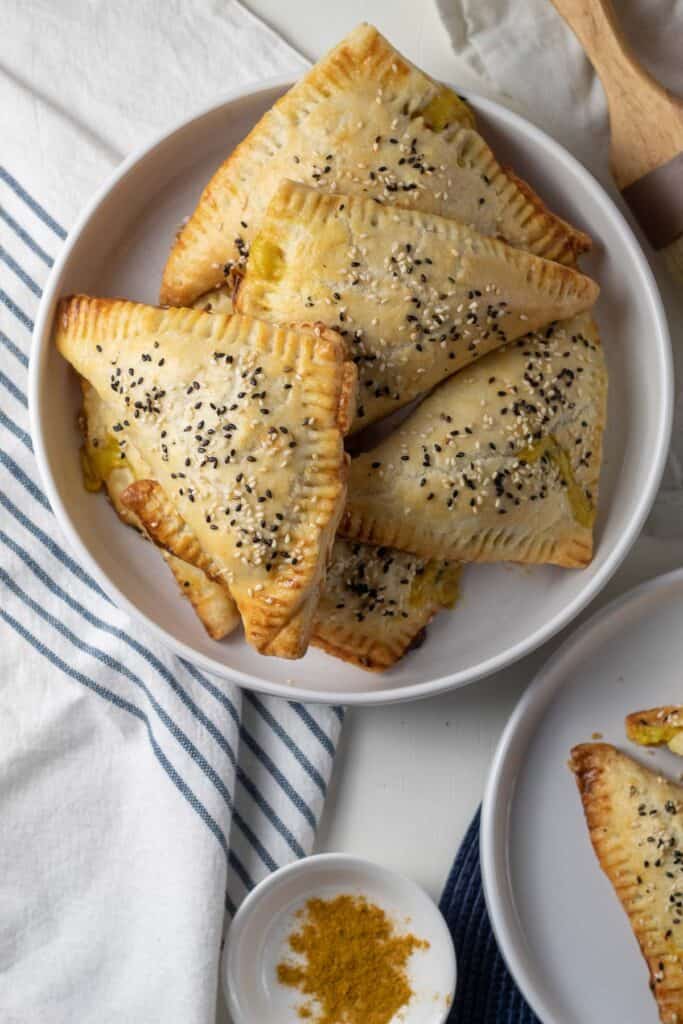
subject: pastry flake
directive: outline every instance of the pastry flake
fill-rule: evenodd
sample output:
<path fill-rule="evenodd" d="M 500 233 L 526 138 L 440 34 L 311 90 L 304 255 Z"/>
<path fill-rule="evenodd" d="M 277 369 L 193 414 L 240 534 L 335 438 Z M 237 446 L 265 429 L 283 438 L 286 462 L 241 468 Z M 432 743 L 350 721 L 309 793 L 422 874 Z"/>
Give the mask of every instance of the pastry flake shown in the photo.
<path fill-rule="evenodd" d="M 120 520 L 152 540 L 140 516 L 122 500 L 123 493 L 137 480 L 149 476 L 149 467 L 133 444 L 126 440 L 124 452 L 111 426 L 118 420 L 87 381 L 82 380 L 83 405 L 82 412 L 82 429 L 84 440 L 81 456 L 84 481 L 88 490 L 96 491 L 105 486 L 109 498 Z M 233 632 L 240 623 L 239 614 L 226 585 L 221 581 L 213 580 L 188 561 L 162 550 L 161 554 L 172 573 L 183 596 L 188 599 L 210 637 L 218 641 Z"/>
<path fill-rule="evenodd" d="M 246 317 L 217 315 L 186 309 L 165 310 L 124 301 L 77 296 L 60 302 L 55 323 L 56 346 L 118 415 L 113 432 L 125 431 L 149 464 L 152 479 L 157 480 L 206 553 L 217 563 L 237 605 L 249 640 L 260 652 L 286 657 L 302 657 L 308 644 L 312 624 L 311 597 L 319 591 L 345 496 L 347 469 L 342 433 L 350 420 L 355 399 L 355 368 L 345 360 L 344 343 L 331 331 L 300 328 L 276 328 Z"/>
<path fill-rule="evenodd" d="M 683 707 L 671 705 L 634 712 L 626 717 L 626 732 L 629 739 L 641 745 L 654 746 L 666 744 L 671 751 L 679 755 L 683 755 Z"/>
<path fill-rule="evenodd" d="M 226 283 L 200 296 L 192 302 L 191 307 L 197 309 L 210 313 L 230 314 L 234 312 L 233 296 L 234 286 L 226 282 Z"/>
<path fill-rule="evenodd" d="M 341 536 L 410 551 L 422 557 L 464 562 L 505 560 L 582 567 L 590 563 L 606 404 L 606 370 L 595 323 L 588 313 L 526 337 L 486 357 L 440 385 L 385 441 L 352 461 L 347 505 L 340 527 Z"/>
<path fill-rule="evenodd" d="M 268 202 L 282 179 L 292 178 L 325 191 L 367 195 L 387 203 L 458 219 L 481 232 L 558 262 L 574 264 L 578 255 L 590 247 L 590 238 L 551 213 L 531 189 L 501 167 L 475 127 L 472 109 L 452 90 L 430 78 L 400 55 L 375 28 L 364 24 L 357 27 L 274 105 L 214 174 L 191 217 L 177 237 L 164 272 L 160 302 L 183 306 L 222 283 L 224 273 L 244 262 Z"/>
<path fill-rule="evenodd" d="M 337 539 L 334 544 L 325 586 L 317 609 L 312 644 L 339 658 L 370 671 L 382 671 L 392 666 L 411 648 L 418 645 L 428 623 L 439 610 L 453 606 L 458 596 L 460 567 L 440 560 L 425 560 L 393 549 L 376 547 Z"/>
<path fill-rule="evenodd" d="M 658 1005 L 661 1024 L 681 1024 L 683 1015 L 683 789 L 640 765 L 609 744 L 581 744 L 572 750 L 570 766 L 576 778 L 593 847 L 601 867 L 609 879 L 628 917 L 650 972 L 650 985 Z"/>
<path fill-rule="evenodd" d="M 325 193 L 287 180 L 278 188 L 262 220 L 236 299 L 237 310 L 278 324 L 310 319 L 324 322 L 345 338 L 360 375 L 356 430 L 395 410 L 491 350 L 558 319 L 566 319 L 593 306 L 599 291 L 595 282 L 576 271 L 480 235 L 456 221 L 417 211 L 379 205 L 369 198 Z"/>

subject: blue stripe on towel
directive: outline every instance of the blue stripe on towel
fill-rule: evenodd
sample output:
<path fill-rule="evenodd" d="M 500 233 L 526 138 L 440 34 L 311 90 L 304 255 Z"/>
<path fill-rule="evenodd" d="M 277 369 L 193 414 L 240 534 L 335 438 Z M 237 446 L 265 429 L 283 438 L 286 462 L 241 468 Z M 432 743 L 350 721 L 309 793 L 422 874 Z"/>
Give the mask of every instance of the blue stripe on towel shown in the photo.
<path fill-rule="evenodd" d="M 19 440 L 23 443 L 26 448 L 33 454 L 33 447 L 30 435 L 11 419 L 0 409 L 0 426 L 2 426 L 11 433 Z"/>
<path fill-rule="evenodd" d="M 76 601 L 63 591 L 31 557 L 24 549 L 10 538 L 0 528 L 0 541 L 16 554 L 49 590 L 94 625 L 100 626 L 119 639 L 130 640 L 125 634 L 91 615 Z M 233 809 L 232 798 L 218 775 L 169 716 L 163 717 L 159 715 L 164 723 L 172 732 L 181 745 L 200 766 L 214 784 L 232 811 Z M 110 667 L 118 667 L 119 672 L 140 686 L 153 703 L 154 710 L 160 713 L 159 708 L 140 679 L 100 649 L 82 647 L 89 653 L 102 660 Z M 234 767 L 236 763 L 235 755 L 228 740 L 195 706 L 196 716 L 205 726 L 227 755 Z M 275 862 L 262 843 L 253 841 L 255 838 L 249 829 L 247 833 L 243 828 L 244 822 L 237 814 L 233 819 L 252 844 L 266 866 L 272 871 Z M 4 572 L 0 568 L 0 579 L 6 579 Z M 60 626 L 59 631 L 66 635 L 65 629 Z M 42 609 L 45 615 L 49 614 Z"/>
<path fill-rule="evenodd" d="M 0 289 L 0 300 L 29 332 L 33 332 L 34 326 L 34 322 L 28 316 L 12 299 L 3 289 Z"/>
<path fill-rule="evenodd" d="M 269 821 L 298 857 L 305 857 L 305 852 L 291 832 L 238 764 L 237 769 L 237 782 L 242 786 Z M 184 660 L 180 659 L 187 671 L 216 699 L 227 707 L 235 723 L 240 730 L 240 735 L 253 752 L 256 749 L 262 751 L 256 741 L 241 722 L 233 703 L 227 694 L 214 684 L 192 664 Z M 310 817 L 314 819 L 309 807 Z M 303 805 L 303 800 L 299 795 L 299 799 Z M 268 768 L 267 764 L 263 766 Z"/>
<path fill-rule="evenodd" d="M 28 368 L 28 357 L 11 341 L 3 331 L 0 331 L 0 341 L 5 348 L 26 368 Z"/>
<path fill-rule="evenodd" d="M 289 705 L 292 709 L 298 715 L 328 754 L 330 757 L 334 757 L 335 749 L 330 739 L 327 735 L 320 727 L 306 707 L 298 702 L 289 702 Z"/>
<path fill-rule="evenodd" d="M 16 180 L 4 167 L 0 166 L 0 180 L 4 181 L 26 204 L 39 219 L 45 224 L 63 241 L 67 236 L 67 232 Z"/>
<path fill-rule="evenodd" d="M 301 813 L 314 831 L 316 828 L 316 818 L 307 804 L 291 785 L 289 781 L 278 768 L 266 752 L 248 732 L 242 730 L 240 734 L 242 739 L 245 744 L 269 772 L 292 803 Z"/>
<path fill-rule="evenodd" d="M 63 548 L 23 513 L 11 500 L 7 495 L 0 490 L 0 504 L 30 533 L 43 544 L 50 553 L 54 557 L 72 572 L 74 576 L 105 600 L 110 601 L 96 582 L 65 552 Z M 0 449 L 0 462 L 13 462 Z M 17 475 L 15 479 L 21 479 Z"/>
<path fill-rule="evenodd" d="M 253 782 L 239 765 L 237 771 L 237 780 L 271 824 L 285 841 L 297 858 L 305 856 L 305 852 L 296 838 L 259 791 Z"/>
<path fill-rule="evenodd" d="M 0 383 L 23 407 L 28 410 L 28 402 L 26 396 L 22 390 L 8 377 L 0 369 Z"/>
<path fill-rule="evenodd" d="M 143 693 L 160 720 L 179 744 L 192 758 L 223 798 L 229 808 L 232 808 L 232 799 L 222 780 L 204 756 L 159 703 L 146 685 L 135 673 L 114 657 L 96 646 L 82 640 L 60 620 L 49 612 L 26 592 L 0 567 L 0 579 L 11 592 L 44 621 L 76 648 L 131 682 Z"/>
<path fill-rule="evenodd" d="M 246 698 L 283 742 L 318 787 L 323 795 L 326 795 L 326 784 L 319 772 L 276 719 L 271 714 L 256 694 L 250 692 L 246 694 Z"/>
<path fill-rule="evenodd" d="M 5 610 L 0 608 L 0 616 L 37 651 L 65 674 L 93 691 L 119 708 L 137 717 L 145 724 L 152 749 L 156 757 L 174 784 L 215 835 L 227 856 L 229 852 L 225 835 L 220 827 L 191 789 L 180 776 L 159 746 L 146 714 L 138 707 L 79 672 L 66 663 L 27 630 Z"/>
<path fill-rule="evenodd" d="M 18 238 L 40 258 L 45 265 L 50 269 L 53 265 L 53 260 L 21 225 L 0 205 L 0 217 L 12 230 Z"/>
<path fill-rule="evenodd" d="M 1 245 L 0 247 L 0 258 L 13 272 L 24 285 L 39 299 L 42 295 L 42 290 L 30 276 L 13 258 Z"/>

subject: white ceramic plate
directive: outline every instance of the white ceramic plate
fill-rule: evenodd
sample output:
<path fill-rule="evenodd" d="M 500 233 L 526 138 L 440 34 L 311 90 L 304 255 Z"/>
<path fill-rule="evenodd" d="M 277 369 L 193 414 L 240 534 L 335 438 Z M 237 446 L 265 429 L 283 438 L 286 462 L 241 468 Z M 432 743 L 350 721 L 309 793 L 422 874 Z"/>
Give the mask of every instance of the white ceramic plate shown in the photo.
<path fill-rule="evenodd" d="M 528 1002 L 544 1024 L 625 1024 L 657 1024 L 658 1014 L 648 987 L 648 973 L 627 919 L 592 850 L 575 781 L 567 765 L 571 747 L 599 735 L 649 766 L 678 780 L 683 761 L 666 750 L 647 751 L 625 740 L 624 717 L 633 711 L 683 701 L 683 569 L 638 586 L 582 625 L 559 649 L 526 692 L 506 728 L 496 753 L 484 800 L 481 831 L 481 855 L 486 901 L 501 951 Z"/>
<path fill-rule="evenodd" d="M 171 647 L 204 668 L 261 691 L 299 698 L 351 703 L 384 702 L 425 696 L 468 683 L 501 668 L 532 650 L 569 622 L 603 586 L 630 548 L 650 507 L 660 477 L 669 440 L 672 399 L 672 376 L 667 328 L 656 286 L 644 257 L 624 219 L 604 192 L 578 163 L 538 129 L 493 102 L 471 97 L 484 129 L 502 160 L 515 166 L 561 215 L 590 230 L 597 243 L 585 266 L 602 284 L 599 314 L 610 370 L 610 405 L 598 521 L 596 557 L 589 568 L 580 572 L 550 568 L 516 569 L 505 566 L 475 566 L 464 572 L 462 599 L 453 613 L 438 616 L 423 647 L 381 677 L 349 666 L 314 650 L 297 663 L 258 656 L 239 636 L 217 643 L 208 638 L 155 551 L 117 521 L 103 496 L 87 496 L 82 489 L 75 421 L 79 397 L 73 374 L 49 343 L 55 301 L 63 294 L 80 291 L 155 302 L 165 258 L 179 223 L 193 210 L 201 189 L 222 159 L 286 87 L 281 82 L 229 97 L 167 134 L 125 162 L 77 222 L 53 270 L 37 318 L 30 372 L 30 406 L 36 455 L 48 495 L 61 526 L 81 561 L 115 600 Z"/>
<path fill-rule="evenodd" d="M 288 937 L 297 927 L 296 914 L 312 896 L 328 899 L 341 894 L 363 895 L 372 903 L 381 907 L 393 922 L 398 934 L 409 932 L 429 943 L 429 949 L 415 951 L 408 963 L 407 970 L 414 996 L 398 1016 L 402 1024 L 442 1024 L 449 1012 L 456 982 L 456 962 L 452 939 L 442 916 L 434 903 L 418 885 L 401 875 L 365 860 L 342 854 L 325 854 L 302 859 L 270 875 L 253 890 L 241 906 L 230 928 L 222 963 L 222 982 L 233 1020 L 238 1024 L 301 1024 L 297 1009 L 304 1000 L 297 992 L 277 983 L 276 965 L 288 957 Z"/>

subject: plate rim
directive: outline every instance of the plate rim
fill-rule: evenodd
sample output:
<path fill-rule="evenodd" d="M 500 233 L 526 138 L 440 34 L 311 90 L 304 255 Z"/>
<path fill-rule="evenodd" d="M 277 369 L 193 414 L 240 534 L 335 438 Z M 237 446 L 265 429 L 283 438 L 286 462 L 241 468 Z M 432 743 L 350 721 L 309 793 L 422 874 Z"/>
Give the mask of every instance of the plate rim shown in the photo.
<path fill-rule="evenodd" d="M 573 155 L 538 126 L 501 104 L 465 89 L 461 91 L 481 112 L 503 120 L 548 150 L 556 161 L 572 169 L 599 205 L 606 206 L 643 278 L 653 315 L 654 348 L 658 355 L 658 386 L 664 400 L 659 408 L 654 455 L 629 524 L 592 580 L 556 616 L 509 648 L 469 668 L 431 680 L 374 691 L 370 672 L 367 690 L 322 692 L 265 680 L 212 659 L 178 639 L 139 610 L 96 564 L 76 531 L 54 485 L 43 440 L 41 409 L 39 400 L 42 372 L 49 350 L 52 321 L 60 283 L 81 234 L 96 211 L 133 168 L 167 140 L 190 127 L 195 121 L 261 92 L 292 86 L 293 80 L 289 75 L 257 80 L 227 92 L 156 134 L 152 139 L 134 150 L 110 175 L 85 206 L 71 228 L 44 287 L 33 329 L 28 378 L 29 422 L 39 474 L 55 517 L 73 552 L 113 602 L 135 622 L 140 622 L 167 648 L 205 670 L 249 690 L 312 703 L 354 705 L 382 705 L 430 697 L 466 686 L 509 666 L 547 642 L 578 615 L 605 586 L 635 543 L 654 501 L 665 466 L 672 429 L 674 394 L 671 342 L 664 305 L 649 262 L 625 216 L 599 182 Z"/>
<path fill-rule="evenodd" d="M 493 755 L 482 802 L 480 830 L 480 860 L 484 897 L 493 932 L 501 954 L 516 984 L 539 1020 L 549 1022 L 556 1019 L 556 1012 L 537 989 L 524 963 L 523 939 L 517 926 L 515 906 L 510 894 L 511 886 L 509 877 L 506 839 L 508 831 L 509 801 L 501 803 L 501 794 L 505 781 L 518 776 L 514 746 L 520 730 L 539 702 L 538 714 L 542 714 L 557 692 L 566 683 L 568 670 L 584 645 L 598 632 L 631 606 L 647 602 L 654 594 L 672 585 L 683 587 L 683 566 L 646 580 L 616 597 L 573 631 L 537 672 L 515 707 L 504 728 Z M 532 723 L 527 745 L 538 726 Z"/>

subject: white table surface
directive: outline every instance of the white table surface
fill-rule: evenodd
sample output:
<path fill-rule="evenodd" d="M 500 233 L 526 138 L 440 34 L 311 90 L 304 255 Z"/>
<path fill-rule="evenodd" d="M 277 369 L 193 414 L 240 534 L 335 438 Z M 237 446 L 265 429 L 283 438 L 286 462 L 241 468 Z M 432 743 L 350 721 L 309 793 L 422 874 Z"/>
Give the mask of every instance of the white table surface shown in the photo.
<path fill-rule="evenodd" d="M 501 673 L 450 694 L 421 702 L 365 709 L 350 709 L 347 713 L 328 800 L 318 836 L 318 851 L 344 851 L 367 857 L 407 874 L 438 898 L 461 839 L 481 799 L 491 758 L 500 733 L 521 693 L 554 648 L 572 631 L 576 623 L 534 654 Z M 293 0 L 285 6 L 277 0 L 249 0 L 247 5 L 305 55 L 314 60 L 361 20 L 372 21 L 408 56 L 433 75 L 472 85 L 457 71 L 448 39 L 432 0 L 343 0 Z M 645 579 L 683 565 L 683 540 L 656 540 L 643 535 L 609 585 L 578 621 L 582 621 L 612 598 Z"/>

